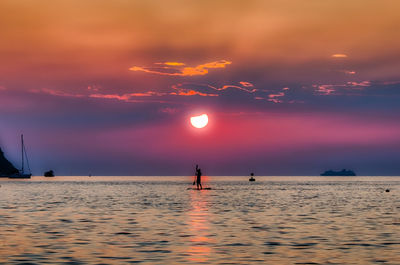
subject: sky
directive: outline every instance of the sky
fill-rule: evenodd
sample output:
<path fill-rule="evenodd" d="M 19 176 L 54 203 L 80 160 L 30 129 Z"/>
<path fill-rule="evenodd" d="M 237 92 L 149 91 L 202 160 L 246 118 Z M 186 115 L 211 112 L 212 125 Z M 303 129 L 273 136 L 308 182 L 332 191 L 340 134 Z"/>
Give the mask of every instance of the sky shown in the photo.
<path fill-rule="evenodd" d="M 317 175 L 326 170 L 348 168 L 361 175 L 400 175 L 400 21 L 398 0 L 251 0 L 244 1 L 140 0 L 0 0 L 0 138 L 0 147 L 17 167 L 20 163 L 19 135 L 23 132 L 33 174 L 40 175 L 51 168 L 59 175 L 191 175 L 197 162 L 205 175 L 249 175 L 251 171 L 258 175 Z M 202 129 L 193 128 L 189 122 L 191 116 L 205 113 L 209 116 L 209 125 Z"/>

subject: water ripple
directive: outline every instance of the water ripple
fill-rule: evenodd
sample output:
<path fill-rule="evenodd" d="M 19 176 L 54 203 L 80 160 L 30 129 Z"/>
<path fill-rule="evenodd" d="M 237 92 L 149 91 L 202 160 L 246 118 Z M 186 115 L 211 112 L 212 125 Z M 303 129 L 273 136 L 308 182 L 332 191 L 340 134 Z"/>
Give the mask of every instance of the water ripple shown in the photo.
<path fill-rule="evenodd" d="M 257 182 L 223 180 L 206 183 L 212 190 L 200 191 L 188 189 L 187 182 L 177 178 L 169 180 L 134 178 L 93 178 L 89 181 L 83 179 L 27 181 L 2 181 L 0 208 L 0 264 L 208 264 L 335 264 L 400 264 L 399 259 L 400 236 L 398 210 L 400 206 L 400 179 L 365 181 L 331 180 L 327 178 L 287 180 L 257 178 Z M 388 187 L 392 188 L 390 194 L 383 191 Z"/>

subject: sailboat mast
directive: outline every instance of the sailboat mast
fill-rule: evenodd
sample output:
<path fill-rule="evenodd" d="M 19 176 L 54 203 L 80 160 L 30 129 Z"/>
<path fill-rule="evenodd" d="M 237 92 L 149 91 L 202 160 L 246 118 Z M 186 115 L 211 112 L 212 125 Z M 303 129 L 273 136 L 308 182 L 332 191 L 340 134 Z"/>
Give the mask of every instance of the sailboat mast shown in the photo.
<path fill-rule="evenodd" d="M 21 134 L 21 148 L 22 164 L 22 174 L 24 171 L 24 147 L 23 134 Z"/>

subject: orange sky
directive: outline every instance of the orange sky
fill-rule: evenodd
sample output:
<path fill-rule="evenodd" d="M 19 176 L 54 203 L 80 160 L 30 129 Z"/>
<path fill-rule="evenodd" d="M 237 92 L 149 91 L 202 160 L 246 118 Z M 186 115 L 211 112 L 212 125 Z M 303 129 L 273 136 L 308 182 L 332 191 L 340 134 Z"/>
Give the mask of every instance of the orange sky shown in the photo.
<path fill-rule="evenodd" d="M 199 64 L 218 59 L 232 60 L 234 64 L 243 64 L 252 67 L 266 62 L 280 64 L 296 64 L 324 60 L 337 53 L 347 54 L 356 64 L 372 60 L 387 61 L 394 55 L 398 55 L 400 40 L 397 27 L 400 23 L 400 2 L 396 0 L 383 0 L 379 1 L 361 0 L 253 1 L 135 1 L 117 0 L 113 1 L 27 0 L 3 0 L 0 4 L 0 35 L 1 71 L 11 74 L 21 73 L 43 75 L 50 69 L 53 75 L 74 74 L 81 74 L 83 68 L 85 75 L 106 75 L 117 76 L 134 65 L 146 65 L 162 61 L 177 61 L 193 64 Z M 364 74 L 375 77 L 392 77 L 395 73 L 392 67 L 378 72 L 368 68 Z M 399 67 L 399 62 L 390 62 L 395 66 Z"/>

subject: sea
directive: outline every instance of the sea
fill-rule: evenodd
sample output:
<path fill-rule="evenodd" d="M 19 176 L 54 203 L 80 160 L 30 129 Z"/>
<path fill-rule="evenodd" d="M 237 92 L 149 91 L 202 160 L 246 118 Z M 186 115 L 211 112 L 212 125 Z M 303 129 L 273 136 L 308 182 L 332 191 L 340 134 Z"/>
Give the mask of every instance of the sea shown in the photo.
<path fill-rule="evenodd" d="M 256 177 L 256 182 L 249 182 L 248 177 L 210 176 L 204 178 L 204 186 L 207 190 L 196 190 L 191 176 L 164 177 L 112 177 L 96 176 L 66 177 L 57 176 L 53 178 L 33 177 L 29 180 L 0 179 L 0 264 L 71 264 L 293 264 L 400 264 L 400 177 Z"/>

